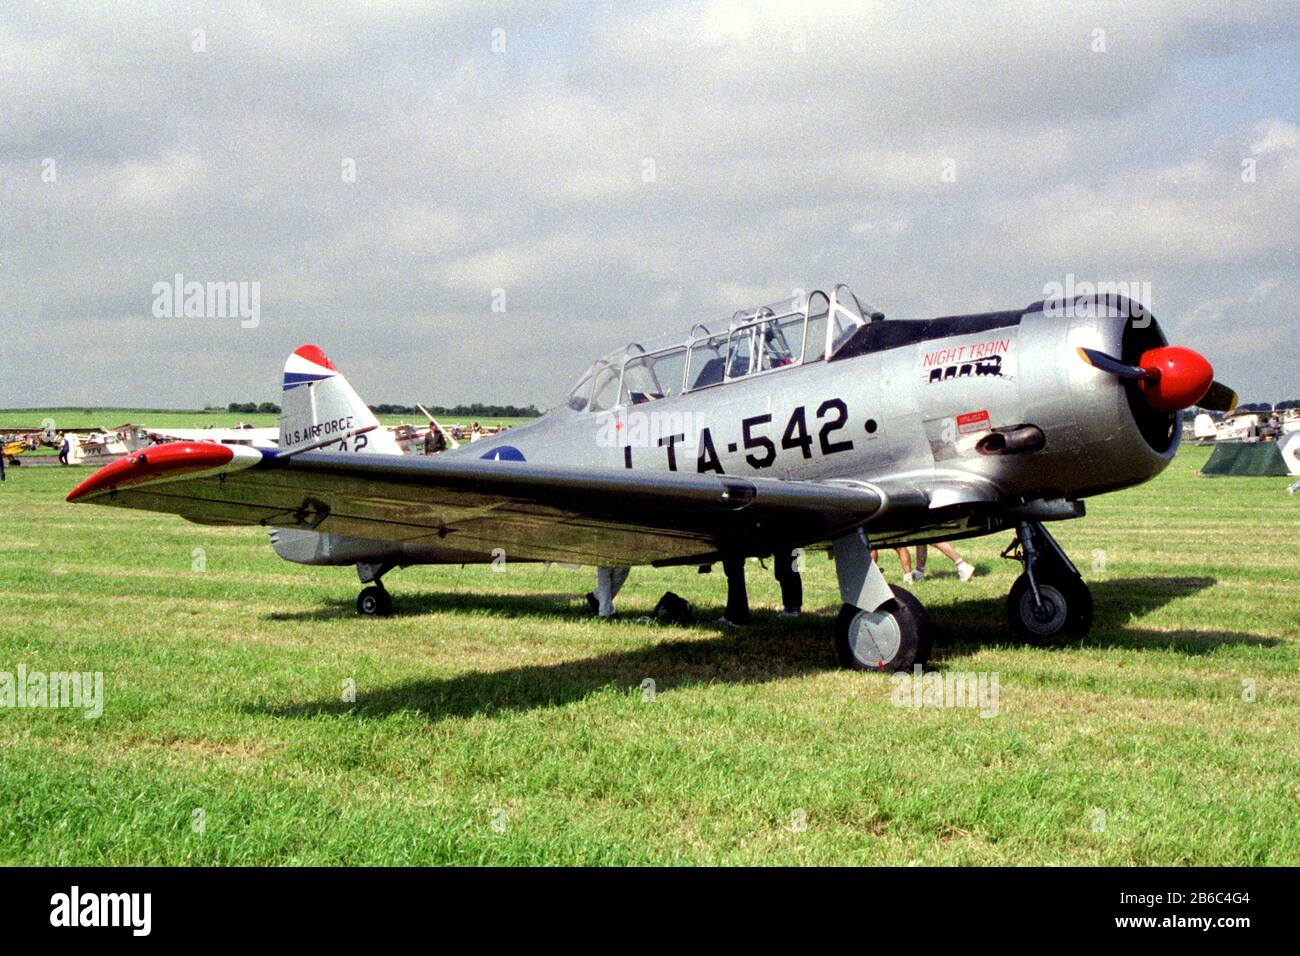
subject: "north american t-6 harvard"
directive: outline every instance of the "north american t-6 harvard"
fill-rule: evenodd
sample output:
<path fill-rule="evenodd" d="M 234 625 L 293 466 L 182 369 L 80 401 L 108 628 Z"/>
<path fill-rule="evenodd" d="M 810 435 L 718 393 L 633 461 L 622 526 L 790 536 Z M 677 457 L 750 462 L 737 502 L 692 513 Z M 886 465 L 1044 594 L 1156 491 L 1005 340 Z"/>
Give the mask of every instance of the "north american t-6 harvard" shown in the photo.
<path fill-rule="evenodd" d="M 534 423 L 431 457 L 406 456 L 319 347 L 303 345 L 287 361 L 278 449 L 186 441 L 145 448 L 97 471 L 69 494 L 69 500 L 173 513 L 203 524 L 265 526 L 280 557 L 309 565 L 355 565 L 364 584 L 357 609 L 382 615 L 392 608 L 381 578 L 392 569 L 417 564 L 549 561 L 601 566 L 696 565 L 796 548 L 830 547 L 843 604 L 834 627 L 837 654 L 847 667 L 895 670 L 925 662 L 931 647 L 927 615 L 912 593 L 886 583 L 870 549 L 1012 531 L 1022 571 L 1007 597 L 1010 626 L 1029 641 L 1056 642 L 1085 634 L 1093 616 L 1090 590 L 1044 524 L 1084 515 L 1084 499 L 1147 481 L 1163 470 L 1177 451 L 1185 407 L 1231 408 L 1236 399 L 1197 352 L 1171 345 L 1143 306 L 1121 296 L 1086 296 L 1003 311 L 917 320 L 885 319 L 841 284 L 701 326 L 668 340 L 632 344 L 593 363 L 564 402 Z"/>

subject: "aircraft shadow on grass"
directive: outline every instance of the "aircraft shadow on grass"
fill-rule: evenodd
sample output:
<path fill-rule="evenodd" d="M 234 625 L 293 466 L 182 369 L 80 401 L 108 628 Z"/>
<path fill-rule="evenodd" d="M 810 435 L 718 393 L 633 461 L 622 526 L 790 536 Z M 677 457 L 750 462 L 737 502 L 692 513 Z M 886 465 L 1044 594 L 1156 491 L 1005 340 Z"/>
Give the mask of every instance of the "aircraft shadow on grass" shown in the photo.
<path fill-rule="evenodd" d="M 473 671 L 453 677 L 408 681 L 366 692 L 355 704 L 333 698 L 256 710 L 294 719 L 348 713 L 377 716 L 404 711 L 418 713 L 431 720 L 562 706 L 609 686 L 634 691 L 649 677 L 659 692 L 710 683 L 760 683 L 837 668 L 827 631 L 826 611 L 793 620 L 776 618 L 773 613 L 756 613 L 753 626 L 705 639 L 665 639 L 647 647 L 558 663 L 530 665 L 494 671 Z M 1084 646 L 1170 651 L 1192 655 L 1206 654 L 1223 645 L 1273 646 L 1276 639 L 1237 632 L 1183 630 L 1164 632 L 1127 626 L 1130 619 L 1213 585 L 1211 578 L 1168 577 L 1106 580 L 1092 584 L 1097 609 L 1096 620 Z M 1003 599 L 984 598 L 936 608 L 935 647 L 931 668 L 970 645 L 1014 646 L 1020 643 L 1007 631 Z M 577 614 L 572 594 L 510 595 L 456 592 L 427 593 L 397 597 L 396 612 L 418 613 L 418 605 L 482 613 L 504 618 L 533 617 L 549 619 Z M 279 619 L 325 619 L 353 613 L 351 602 L 340 601 L 313 612 L 273 616 Z M 696 622 L 713 622 L 722 608 L 697 607 Z M 1069 645 L 1056 652 L 1071 653 Z"/>
<path fill-rule="evenodd" d="M 1133 625 L 1134 620 L 1182 598 L 1189 597 L 1217 583 L 1210 577 L 1143 577 L 1092 580 L 1088 583 L 1094 599 L 1094 622 L 1081 646 L 1168 651 L 1189 655 L 1207 654 L 1224 645 L 1275 646 L 1279 641 L 1270 637 L 1235 631 L 1186 629 L 1163 631 Z M 965 645 L 990 646 L 1011 646 L 1025 643 L 1009 631 L 1006 621 L 1005 600 L 981 598 L 939 607 L 931 616 L 937 650 L 930 660 L 938 658 L 941 652 Z M 1061 649 L 1068 652 L 1072 644 Z"/>

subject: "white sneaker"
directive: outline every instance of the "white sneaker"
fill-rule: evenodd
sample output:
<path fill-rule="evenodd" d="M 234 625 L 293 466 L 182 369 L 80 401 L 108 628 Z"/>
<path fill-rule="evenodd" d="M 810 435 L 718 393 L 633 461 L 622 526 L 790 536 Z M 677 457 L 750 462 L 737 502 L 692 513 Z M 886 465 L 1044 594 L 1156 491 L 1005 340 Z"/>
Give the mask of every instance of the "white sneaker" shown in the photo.
<path fill-rule="evenodd" d="M 915 570 L 903 574 L 900 579 L 905 583 L 910 583 L 919 580 L 917 573 Z"/>
<path fill-rule="evenodd" d="M 914 571 L 914 581 L 920 581 L 925 579 L 926 572 L 924 567 L 917 567 Z"/>
<path fill-rule="evenodd" d="M 784 609 L 778 613 L 777 617 L 784 618 L 790 618 L 799 617 L 801 613 L 799 609 Z"/>
<path fill-rule="evenodd" d="M 975 567 L 964 559 L 956 564 L 956 568 L 959 579 L 963 582 L 969 581 L 976 574 Z"/>

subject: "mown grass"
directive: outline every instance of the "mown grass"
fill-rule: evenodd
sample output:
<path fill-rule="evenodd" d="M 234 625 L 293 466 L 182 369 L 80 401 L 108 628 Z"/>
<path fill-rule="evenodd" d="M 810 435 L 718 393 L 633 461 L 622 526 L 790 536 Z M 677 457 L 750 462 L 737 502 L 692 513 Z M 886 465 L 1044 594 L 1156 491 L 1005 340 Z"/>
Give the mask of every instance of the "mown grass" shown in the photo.
<path fill-rule="evenodd" d="M 1060 651 L 1028 648 L 1007 637 L 1001 607 L 1017 568 L 997 558 L 1005 535 L 959 544 L 981 574 L 963 586 L 940 555 L 930 557 L 931 579 L 915 586 L 941 637 L 936 668 L 998 673 L 999 712 L 893 706 L 889 677 L 836 670 L 827 630 L 838 602 L 832 564 L 813 554 L 805 577 L 811 614 L 791 624 L 775 617 L 777 588 L 768 571 L 751 566 L 756 626 L 737 633 L 714 625 L 725 592 L 721 572 L 633 570 L 616 623 L 592 622 L 580 609 L 591 572 L 532 565 L 407 570 L 390 576 L 397 616 L 361 621 L 351 611 L 357 585 L 350 569 L 307 569 L 278 561 L 259 530 L 200 528 L 171 517 L 64 504 L 63 493 L 86 472 L 51 468 L 14 469 L 0 491 L 0 668 L 103 671 L 107 704 L 97 720 L 66 710 L 0 710 L 0 862 L 28 864 L 293 863 L 1297 864 L 1300 860 L 1300 567 L 1296 560 L 1300 499 L 1285 495 L 1286 479 L 1200 478 L 1206 449 L 1186 449 L 1157 482 L 1089 503 L 1090 517 L 1053 528 L 1093 584 L 1098 620 L 1088 640 Z M 667 629 L 644 619 L 667 588 L 697 603 L 699 624 Z M 355 704 L 342 699 L 347 680 L 356 683 Z"/>

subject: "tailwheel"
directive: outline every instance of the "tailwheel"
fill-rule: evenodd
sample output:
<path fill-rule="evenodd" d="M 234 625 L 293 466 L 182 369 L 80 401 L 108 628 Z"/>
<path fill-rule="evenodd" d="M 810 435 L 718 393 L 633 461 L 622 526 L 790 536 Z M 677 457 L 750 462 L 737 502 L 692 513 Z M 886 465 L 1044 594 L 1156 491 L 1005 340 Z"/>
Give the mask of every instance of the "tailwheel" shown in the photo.
<path fill-rule="evenodd" d="M 895 597 L 874 611 L 866 611 L 852 605 L 843 605 L 835 629 L 835 642 L 838 659 L 843 666 L 857 670 L 897 671 L 910 669 L 927 661 L 932 645 L 928 617 L 920 602 L 909 591 L 896 586 L 890 586 Z"/>
<path fill-rule="evenodd" d="M 1043 645 L 1059 645 L 1083 637 L 1092 625 L 1093 601 L 1087 584 L 1077 575 L 1066 573 L 1044 574 L 1041 563 L 1035 575 L 1038 594 L 1036 601 L 1028 574 L 1020 575 L 1011 588 L 1007 601 L 1008 621 L 1013 632 L 1028 642 Z"/>
<path fill-rule="evenodd" d="M 358 596 L 356 606 L 357 613 L 363 616 L 370 616 L 385 617 L 392 614 L 392 599 L 388 592 L 382 586 L 371 586 L 363 589 Z"/>

